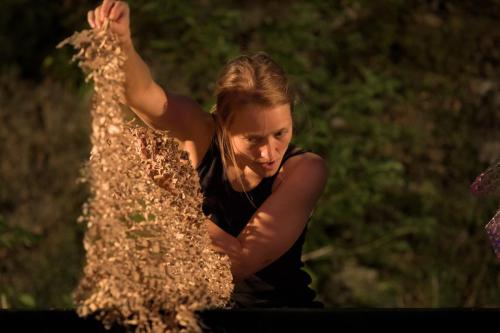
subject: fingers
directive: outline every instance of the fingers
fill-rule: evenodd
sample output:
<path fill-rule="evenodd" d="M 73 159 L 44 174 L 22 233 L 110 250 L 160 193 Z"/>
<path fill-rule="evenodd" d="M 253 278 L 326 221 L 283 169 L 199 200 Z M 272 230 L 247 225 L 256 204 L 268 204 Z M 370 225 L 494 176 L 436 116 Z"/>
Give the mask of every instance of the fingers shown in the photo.
<path fill-rule="evenodd" d="M 119 20 L 122 17 L 124 13 L 125 7 L 122 2 L 113 2 L 113 3 L 110 10 L 109 17 L 110 20 L 115 21 Z"/>
<path fill-rule="evenodd" d="M 124 9 L 126 9 L 126 6 L 123 6 L 123 3 L 117 1 L 111 0 L 104 0 L 103 3 L 94 10 L 87 13 L 87 17 L 89 24 L 92 28 L 101 28 L 104 24 L 107 17 L 112 20 L 116 20 L 123 15 Z"/>
<path fill-rule="evenodd" d="M 95 18 L 95 14 L 94 11 L 89 11 L 87 14 L 87 19 L 89 24 L 91 28 L 95 28 L 96 26 Z"/>
<path fill-rule="evenodd" d="M 110 13 L 111 8 L 114 4 L 116 2 L 112 0 L 104 0 L 100 11 L 100 19 L 103 23 L 106 17 L 107 18 L 108 18 Z"/>
<path fill-rule="evenodd" d="M 94 10 L 89 11 L 87 14 L 87 19 L 90 26 L 95 29 L 96 28 L 101 28 L 102 24 L 103 26 L 103 20 L 102 22 L 100 18 L 101 7 L 101 5 Z"/>

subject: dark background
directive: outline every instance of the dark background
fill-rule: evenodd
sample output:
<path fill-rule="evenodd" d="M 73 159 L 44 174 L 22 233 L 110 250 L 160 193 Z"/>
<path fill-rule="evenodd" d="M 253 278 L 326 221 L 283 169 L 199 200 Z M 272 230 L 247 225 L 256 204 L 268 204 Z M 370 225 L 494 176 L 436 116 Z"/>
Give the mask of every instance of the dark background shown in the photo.
<path fill-rule="evenodd" d="M 498 197 L 474 197 L 468 188 L 477 175 L 500 158 L 500 28 L 500 1 L 486 0 L 440 1 L 395 0 L 325 1 L 210 1 L 153 0 L 130 1 L 133 37 L 137 49 L 151 67 L 156 80 L 167 89 L 192 96 L 208 110 L 214 101 L 212 92 L 218 72 L 227 60 L 242 53 L 266 51 L 285 68 L 301 94 L 295 113 L 296 128 L 295 143 L 325 157 L 330 169 L 330 178 L 310 225 L 303 256 L 320 299 L 330 307 L 498 307 L 500 303 L 500 268 L 483 227 L 498 209 Z M 86 14 L 98 1 L 69 0 L 57 1 L 1 0 L 0 5 L 0 229 L 0 308 L 72 308 L 71 292 L 78 282 L 85 261 L 82 240 L 85 227 L 76 223 L 89 189 L 78 182 L 79 168 L 89 155 L 89 102 L 92 87 L 84 82 L 79 67 L 70 63 L 72 48 L 54 49 L 57 43 L 74 32 L 86 28 Z"/>

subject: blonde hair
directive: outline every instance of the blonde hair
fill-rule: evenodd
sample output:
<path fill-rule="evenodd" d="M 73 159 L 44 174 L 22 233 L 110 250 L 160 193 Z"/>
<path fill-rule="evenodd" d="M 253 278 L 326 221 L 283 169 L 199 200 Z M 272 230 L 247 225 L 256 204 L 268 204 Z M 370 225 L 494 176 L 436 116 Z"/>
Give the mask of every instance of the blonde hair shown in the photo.
<path fill-rule="evenodd" d="M 295 94 L 283 69 L 265 53 L 261 52 L 252 55 L 242 55 L 228 62 L 220 74 L 215 88 L 216 102 L 211 111 L 215 117 L 217 138 L 224 170 L 227 170 L 228 159 L 236 166 L 235 155 L 229 139 L 229 128 L 235 113 L 238 109 L 248 105 L 256 105 L 270 107 L 288 104 L 293 109 Z M 245 192 L 240 173 L 238 173 L 240 182 Z"/>

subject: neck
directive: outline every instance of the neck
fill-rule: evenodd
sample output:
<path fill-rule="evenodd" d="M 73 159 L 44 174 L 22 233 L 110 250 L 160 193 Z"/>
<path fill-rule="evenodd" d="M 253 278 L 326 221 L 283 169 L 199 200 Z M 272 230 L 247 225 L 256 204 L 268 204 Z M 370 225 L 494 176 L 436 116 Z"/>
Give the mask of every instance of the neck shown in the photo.
<path fill-rule="evenodd" d="M 237 191 L 247 191 L 257 186 L 262 179 L 262 177 L 258 175 L 249 168 L 244 166 L 243 170 L 237 167 L 236 168 L 233 164 L 229 164 L 226 169 L 226 175 L 233 189 Z"/>

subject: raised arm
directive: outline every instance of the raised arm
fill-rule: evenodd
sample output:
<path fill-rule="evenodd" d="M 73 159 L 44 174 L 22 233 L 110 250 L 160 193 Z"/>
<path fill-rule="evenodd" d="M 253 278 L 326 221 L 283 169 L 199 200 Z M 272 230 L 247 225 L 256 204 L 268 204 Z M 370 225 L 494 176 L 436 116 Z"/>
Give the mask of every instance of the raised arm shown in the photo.
<path fill-rule="evenodd" d="M 131 36 L 130 25 L 130 10 L 128 4 L 122 1 L 104 0 L 102 4 L 94 10 L 88 12 L 87 17 L 90 26 L 95 29 L 99 29 L 103 27 L 105 20 L 109 20 L 111 29 L 118 37 L 127 58 L 124 68 L 125 76 L 125 92 L 126 102 L 137 115 L 141 119 L 150 127 L 162 130 L 168 130 L 171 136 L 177 139 L 180 143 L 182 148 L 188 150 L 193 166 L 197 166 L 208 146 L 214 130 L 214 126 L 210 116 L 202 110 L 200 106 L 193 100 L 187 97 L 165 92 L 154 80 L 148 67 L 134 48 Z"/>

